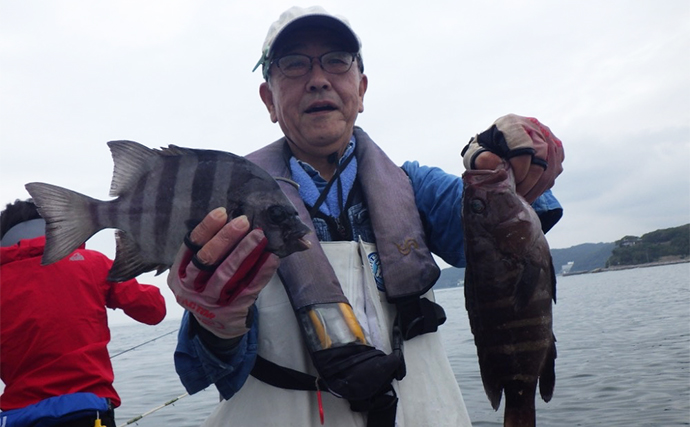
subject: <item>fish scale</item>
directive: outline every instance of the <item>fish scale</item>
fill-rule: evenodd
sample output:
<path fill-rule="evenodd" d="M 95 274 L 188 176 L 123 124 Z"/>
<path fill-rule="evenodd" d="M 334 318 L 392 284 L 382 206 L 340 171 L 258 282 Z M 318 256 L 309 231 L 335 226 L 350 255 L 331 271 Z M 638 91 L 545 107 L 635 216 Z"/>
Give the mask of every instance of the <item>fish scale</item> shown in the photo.
<path fill-rule="evenodd" d="M 505 395 L 504 427 L 530 427 L 536 425 L 535 398 L 537 383 L 543 400 L 548 402 L 552 396 L 555 383 L 554 363 L 556 356 L 555 338 L 552 329 L 552 304 L 555 300 L 555 277 L 548 245 L 542 231 L 538 217 L 529 204 L 516 193 L 513 173 L 506 164 L 494 171 L 468 171 L 464 173 L 463 218 L 467 263 L 464 286 L 466 306 L 477 351 L 483 385 L 493 408 L 498 411 L 502 395 Z"/>
<path fill-rule="evenodd" d="M 147 271 L 157 270 L 160 274 L 171 266 L 186 234 L 203 219 L 206 214 L 217 207 L 225 207 L 230 217 L 246 215 L 252 227 L 262 229 L 268 241 L 266 250 L 283 257 L 308 248 L 308 243 L 302 237 L 311 231 L 299 218 L 297 211 L 277 183 L 267 172 L 246 159 L 227 152 L 195 149 L 173 146 L 157 150 L 132 141 L 110 141 L 109 146 L 113 155 L 114 169 L 110 194 L 118 198 L 108 201 L 97 200 L 71 190 L 45 183 L 30 183 L 25 185 L 46 223 L 46 248 L 41 262 L 46 265 L 66 257 L 95 233 L 106 228 L 116 228 L 116 257 L 108 276 L 109 281 L 125 281 Z"/>

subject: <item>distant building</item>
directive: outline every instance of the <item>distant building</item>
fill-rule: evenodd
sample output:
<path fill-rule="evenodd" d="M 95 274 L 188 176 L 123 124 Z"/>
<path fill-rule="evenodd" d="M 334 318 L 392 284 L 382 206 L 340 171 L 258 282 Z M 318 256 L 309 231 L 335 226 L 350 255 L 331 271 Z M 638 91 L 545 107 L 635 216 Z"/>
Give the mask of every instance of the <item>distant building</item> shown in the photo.
<path fill-rule="evenodd" d="M 561 266 L 561 269 L 560 274 L 563 275 L 567 274 L 570 272 L 574 265 L 574 261 L 571 261 L 566 264 Z"/>
<path fill-rule="evenodd" d="M 616 242 L 616 244 L 620 247 L 625 247 L 634 246 L 637 244 L 642 242 L 641 238 L 640 238 L 636 236 L 625 236 L 624 238 Z"/>

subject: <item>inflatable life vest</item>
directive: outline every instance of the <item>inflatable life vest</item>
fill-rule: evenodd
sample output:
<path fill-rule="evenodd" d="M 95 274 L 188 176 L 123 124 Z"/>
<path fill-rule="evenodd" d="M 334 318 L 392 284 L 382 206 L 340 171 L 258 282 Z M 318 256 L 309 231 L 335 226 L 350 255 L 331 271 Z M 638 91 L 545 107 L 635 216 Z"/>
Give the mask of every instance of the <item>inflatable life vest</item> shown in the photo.
<path fill-rule="evenodd" d="M 109 400 L 88 392 L 80 392 L 51 397 L 23 408 L 0 412 L 0 427 L 38 427 L 59 424 L 81 419 L 90 416 L 104 415 L 107 411 L 111 410 Z"/>
<path fill-rule="evenodd" d="M 369 412 L 369 425 L 389 425 L 394 422 L 396 398 L 390 384 L 393 379 L 402 379 L 406 373 L 401 342 L 427 332 L 433 332 L 446 319 L 443 310 L 433 302 L 420 297 L 432 287 L 440 273 L 425 242 L 425 235 L 409 179 L 361 129 L 355 128 L 355 154 L 358 164 L 357 175 L 369 213 L 376 240 L 387 299 L 398 306 L 398 315 L 393 331 L 393 349 L 388 355 L 372 346 L 365 338 L 360 322 L 355 315 L 325 254 L 314 233 L 306 236 L 313 244 L 309 250 L 296 253 L 282 260 L 278 274 L 288 295 L 313 363 L 319 374 L 318 382 L 312 377 L 302 378 L 304 384 L 299 386 L 299 372 L 289 372 L 285 381 L 279 380 L 281 367 L 260 358 L 252 375 L 279 387 L 298 389 L 314 384 L 309 389 L 324 388 L 339 397 L 348 398 L 354 411 Z M 274 176 L 291 179 L 289 163 L 291 153 L 284 138 L 246 157 Z M 295 206 L 303 222 L 314 228 L 309 213 L 296 188 L 287 182 L 279 181 L 282 189 Z"/>

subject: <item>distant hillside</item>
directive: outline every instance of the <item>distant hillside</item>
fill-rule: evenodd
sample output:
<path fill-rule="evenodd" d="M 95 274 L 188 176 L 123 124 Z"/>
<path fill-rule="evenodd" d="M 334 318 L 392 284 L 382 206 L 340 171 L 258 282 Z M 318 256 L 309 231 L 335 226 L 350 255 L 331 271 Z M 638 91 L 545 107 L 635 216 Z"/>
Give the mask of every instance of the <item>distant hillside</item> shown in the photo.
<path fill-rule="evenodd" d="M 616 242 L 604 243 L 586 243 L 563 249 L 550 249 L 556 274 L 561 274 L 563 266 L 570 262 L 574 262 L 568 273 L 589 272 L 595 270 L 618 266 L 635 265 L 678 259 L 687 259 L 690 255 L 690 223 L 682 226 L 654 231 L 640 236 L 626 236 Z M 464 269 L 450 267 L 442 270 L 441 275 L 434 288 L 447 288 L 461 286 L 464 280 Z"/>
<path fill-rule="evenodd" d="M 625 236 L 621 240 L 614 242 L 616 246 L 610 258 L 608 259 L 606 267 L 636 265 L 646 263 L 652 263 L 664 260 L 677 259 L 686 259 L 690 254 L 690 223 L 682 226 L 658 230 L 645 234 L 640 237 L 634 236 Z"/>
<path fill-rule="evenodd" d="M 576 272 L 589 271 L 600 268 L 604 268 L 615 247 L 615 243 L 587 243 L 564 249 L 552 249 L 551 251 L 554 267 L 557 274 L 561 273 L 561 267 L 569 262 L 574 262 L 573 266 L 570 271 L 571 273 Z M 435 289 L 448 288 L 462 286 L 465 270 L 460 268 L 449 267 L 442 270 L 440 278 L 434 286 Z"/>
<path fill-rule="evenodd" d="M 604 268 L 616 245 L 614 242 L 609 243 L 586 243 L 564 249 L 551 249 L 552 258 L 555 270 L 558 275 L 561 271 L 562 267 L 569 262 L 574 262 L 573 266 L 570 270 L 571 273 L 585 271 L 590 271 L 599 268 Z"/>

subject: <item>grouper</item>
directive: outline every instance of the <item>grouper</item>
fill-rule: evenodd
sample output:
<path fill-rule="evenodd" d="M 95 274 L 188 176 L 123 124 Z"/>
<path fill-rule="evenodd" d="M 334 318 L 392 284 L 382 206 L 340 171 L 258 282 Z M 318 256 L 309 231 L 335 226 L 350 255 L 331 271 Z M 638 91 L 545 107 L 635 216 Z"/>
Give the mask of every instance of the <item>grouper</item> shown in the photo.
<path fill-rule="evenodd" d="M 114 169 L 110 193 L 116 199 L 108 201 L 97 200 L 68 189 L 44 183 L 30 183 L 25 185 L 46 224 L 46 246 L 42 260 L 43 265 L 51 264 L 67 256 L 98 231 L 107 228 L 116 228 L 116 257 L 107 279 L 111 281 L 125 281 L 142 273 L 155 270 L 160 274 L 171 266 L 186 234 L 202 220 L 207 213 L 217 207 L 226 207 L 229 217 L 246 215 L 252 227 L 262 229 L 268 241 L 266 249 L 281 257 L 309 248 L 308 242 L 303 238 L 310 230 L 300 219 L 294 206 L 280 188 L 277 182 L 263 169 L 244 158 L 227 152 L 186 148 L 171 145 L 166 148 L 152 149 L 133 141 L 112 141 L 108 143 L 113 157 Z"/>
<path fill-rule="evenodd" d="M 495 170 L 474 170 L 463 173 L 464 189 L 462 211 L 467 265 L 464 284 L 466 307 L 477 351 L 483 386 L 494 410 L 498 410 L 503 393 L 505 396 L 504 427 L 534 426 L 536 421 L 535 410 L 535 398 L 537 382 L 542 399 L 547 402 L 552 398 L 555 384 L 556 341 L 552 328 L 552 305 L 556 300 L 556 280 L 549 248 L 537 215 L 531 206 L 516 193 L 513 173 L 507 163 Z"/>

